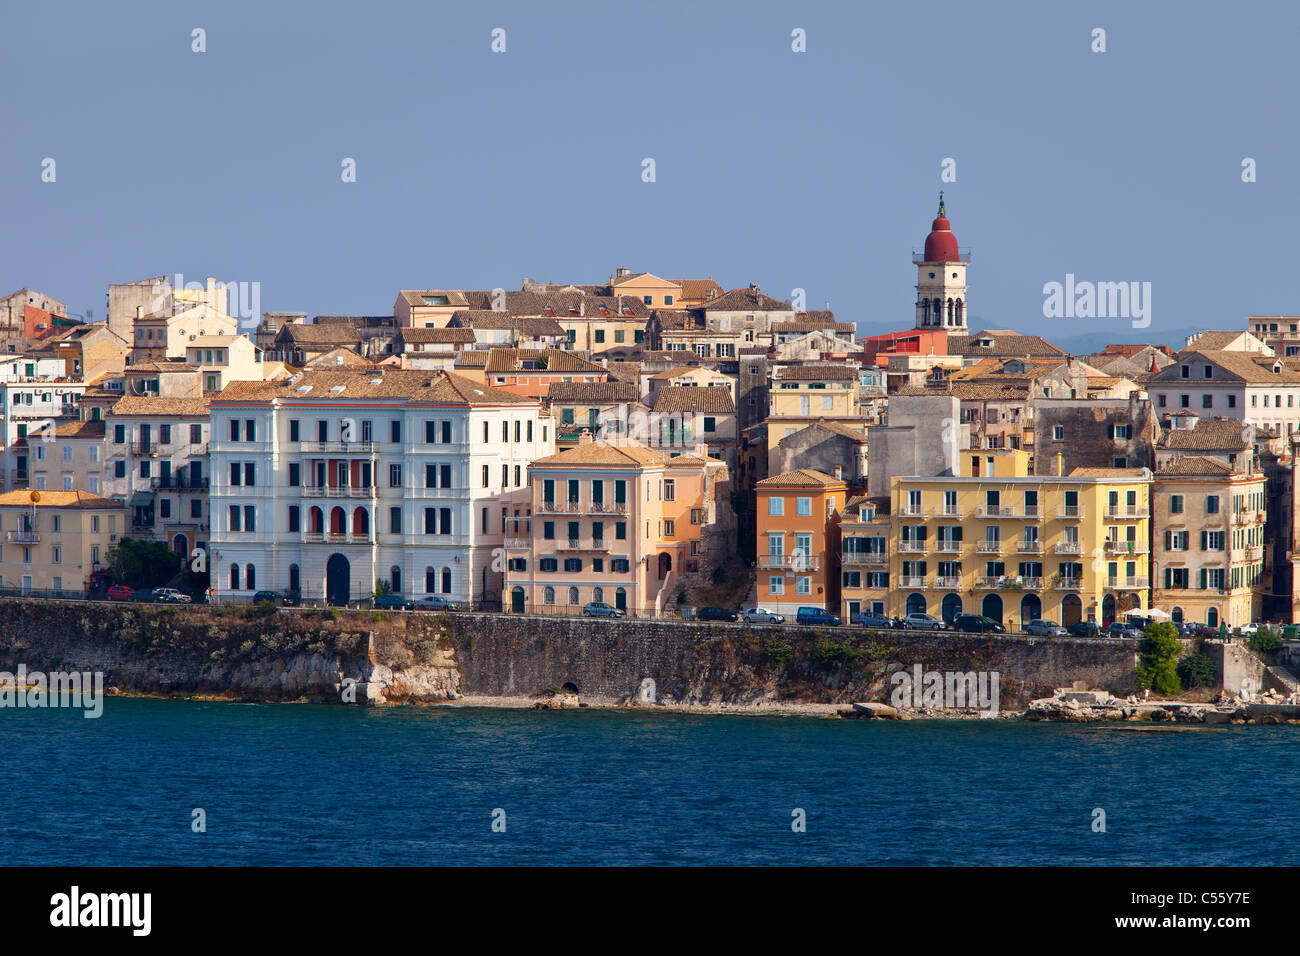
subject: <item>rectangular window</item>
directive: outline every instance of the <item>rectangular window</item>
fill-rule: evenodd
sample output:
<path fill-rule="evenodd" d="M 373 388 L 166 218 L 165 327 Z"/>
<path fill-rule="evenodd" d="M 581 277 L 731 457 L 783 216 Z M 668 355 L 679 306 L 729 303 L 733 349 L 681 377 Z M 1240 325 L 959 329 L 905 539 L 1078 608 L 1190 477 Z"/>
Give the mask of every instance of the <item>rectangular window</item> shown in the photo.
<path fill-rule="evenodd" d="M 235 505 L 229 506 L 228 523 L 228 530 L 231 532 L 237 532 L 241 531 L 241 510 L 239 506 Z"/>
<path fill-rule="evenodd" d="M 255 532 L 256 528 L 255 513 L 255 506 L 244 506 L 244 531 L 249 532 Z"/>
<path fill-rule="evenodd" d="M 291 533 L 296 533 L 300 531 L 300 507 L 296 505 L 290 505 L 288 508 L 288 525 L 287 530 Z"/>
<path fill-rule="evenodd" d="M 389 487 L 402 488 L 402 465 L 399 463 L 391 463 L 389 473 Z"/>
<path fill-rule="evenodd" d="M 796 497 L 796 512 L 797 516 L 811 516 L 811 497 Z"/>
<path fill-rule="evenodd" d="M 402 534 L 402 509 L 399 507 L 390 507 L 390 534 Z"/>
<path fill-rule="evenodd" d="M 300 420 L 294 419 L 289 421 L 289 438 L 290 442 L 300 442 Z"/>
<path fill-rule="evenodd" d="M 769 579 L 769 592 L 774 595 L 780 595 L 784 593 L 784 578 L 780 576 L 771 576 Z"/>
<path fill-rule="evenodd" d="M 390 442 L 396 444 L 401 442 L 401 420 L 390 420 Z"/>
<path fill-rule="evenodd" d="M 784 512 L 784 498 L 777 496 L 772 496 L 768 498 L 769 504 L 769 508 L 768 512 L 769 516 L 783 516 Z"/>

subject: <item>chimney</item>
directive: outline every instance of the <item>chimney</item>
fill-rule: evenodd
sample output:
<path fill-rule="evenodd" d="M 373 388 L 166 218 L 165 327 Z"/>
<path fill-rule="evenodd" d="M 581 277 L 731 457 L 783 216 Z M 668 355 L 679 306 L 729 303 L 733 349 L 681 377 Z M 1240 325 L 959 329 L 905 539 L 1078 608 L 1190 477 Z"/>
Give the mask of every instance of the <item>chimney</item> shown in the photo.
<path fill-rule="evenodd" d="M 836 480 L 843 480 L 843 466 L 838 464 L 834 466 L 834 476 Z"/>
<path fill-rule="evenodd" d="M 617 267 L 616 272 L 616 278 L 623 278 L 627 277 L 630 273 L 630 269 L 627 267 Z"/>
<path fill-rule="evenodd" d="M 137 306 L 136 311 L 136 318 L 139 319 L 143 317 L 143 306 Z"/>
<path fill-rule="evenodd" d="M 592 431 L 588 428 L 583 428 L 580 432 L 578 440 L 578 446 L 590 445 L 593 442 Z"/>

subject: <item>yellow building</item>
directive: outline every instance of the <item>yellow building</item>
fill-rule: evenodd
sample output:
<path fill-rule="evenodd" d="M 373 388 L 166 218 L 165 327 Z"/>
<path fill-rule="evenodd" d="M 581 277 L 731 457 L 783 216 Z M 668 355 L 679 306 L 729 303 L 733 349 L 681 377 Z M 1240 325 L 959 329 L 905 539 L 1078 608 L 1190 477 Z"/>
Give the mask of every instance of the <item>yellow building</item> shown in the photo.
<path fill-rule="evenodd" d="M 84 597 L 90 576 L 105 565 L 108 552 L 116 543 L 123 531 L 124 514 L 121 503 L 78 491 L 38 491 L 17 490 L 0 495 L 0 590 L 10 593 Z"/>
<path fill-rule="evenodd" d="M 980 613 L 1018 631 L 1030 620 L 1043 618 L 1067 625 L 1087 619 L 1105 625 L 1132 609 L 1149 607 L 1149 542 L 1151 471 L 1144 469 L 1078 468 L 1065 476 L 1029 476 L 1026 451 L 962 451 L 958 476 L 904 477 L 891 481 L 889 585 L 885 611 L 892 616 L 924 612 L 950 621 L 957 613 Z"/>
<path fill-rule="evenodd" d="M 888 497 L 873 498 L 853 497 L 846 504 L 840 525 L 841 541 L 840 569 L 841 587 L 839 614 L 845 623 L 856 623 L 860 613 L 885 614 L 889 603 L 889 545 L 892 531 Z"/>
<path fill-rule="evenodd" d="M 1260 471 L 1236 471 L 1225 463 L 1207 457 L 1185 456 L 1161 466 L 1156 473 L 1153 494 L 1155 532 L 1155 606 L 1171 614 L 1172 619 L 1217 627 L 1222 623 L 1234 628 L 1260 619 L 1262 607 L 1266 503 L 1264 474 Z"/>

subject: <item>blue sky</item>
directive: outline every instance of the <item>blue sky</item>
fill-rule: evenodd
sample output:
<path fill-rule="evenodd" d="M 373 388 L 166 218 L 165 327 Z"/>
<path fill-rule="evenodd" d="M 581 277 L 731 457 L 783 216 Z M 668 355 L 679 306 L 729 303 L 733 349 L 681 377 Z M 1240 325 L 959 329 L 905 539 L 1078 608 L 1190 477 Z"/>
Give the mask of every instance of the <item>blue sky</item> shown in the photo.
<path fill-rule="evenodd" d="M 481 3 L 454 10 L 427 3 L 325 3 L 293 9 L 262 3 L 7 4 L 0 19 L 5 147 L 0 153 L 6 228 L 0 234 L 1 292 L 32 286 L 103 318 L 107 284 L 162 274 L 261 283 L 261 308 L 335 314 L 386 314 L 401 287 L 518 288 L 522 278 L 599 283 L 620 265 L 673 277 L 712 276 L 728 289 L 752 282 L 783 299 L 796 287 L 867 331 L 912 326 L 915 271 L 909 256 L 923 241 L 943 187 L 955 234 L 974 251 L 968 304 L 973 324 L 1064 337 L 1093 332 L 1118 340 L 1171 338 L 1187 327 L 1241 328 L 1245 314 L 1300 311 L 1292 286 L 1300 129 L 1294 121 L 1294 46 L 1300 15 L 1296 4 L 1054 3 Z M 1152 283 L 1152 329 L 1138 333 L 1124 320 L 1044 319 L 1044 282 L 1081 279 Z M 957 182 L 940 183 L 941 160 L 956 159 Z M 1242 158 L 1256 159 L 1258 182 L 1242 183 Z M 340 181 L 343 158 L 357 160 L 357 183 Z M 506 29 L 506 53 L 491 53 L 491 30 Z M 193 28 L 206 29 L 207 53 L 191 52 Z M 1090 52 L 1095 27 L 1106 29 L 1106 53 Z M 791 52 L 793 29 L 806 30 L 807 53 Z M 43 158 L 56 160 L 56 182 L 41 182 Z M 641 181 L 643 158 L 656 160 L 656 182 Z"/>

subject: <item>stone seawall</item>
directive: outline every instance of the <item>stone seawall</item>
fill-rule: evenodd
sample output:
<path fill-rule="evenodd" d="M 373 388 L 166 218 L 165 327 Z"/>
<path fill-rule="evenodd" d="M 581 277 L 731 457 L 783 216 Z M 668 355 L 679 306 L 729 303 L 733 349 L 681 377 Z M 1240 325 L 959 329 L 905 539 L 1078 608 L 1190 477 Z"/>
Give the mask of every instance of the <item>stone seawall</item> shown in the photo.
<path fill-rule="evenodd" d="M 1107 640 L 1031 640 L 973 635 L 923 635 L 898 632 L 695 624 L 667 621 L 522 618 L 479 614 L 397 614 L 303 610 L 265 611 L 249 607 L 197 608 L 0 600 L 0 670 L 101 670 L 108 684 L 125 692 L 199 694 L 269 700 L 340 700 L 351 685 L 357 702 L 428 702 L 467 697 L 530 697 L 571 687 L 591 704 L 614 704 L 635 701 L 703 705 L 888 700 L 890 671 L 919 664 L 927 671 L 997 671 L 1003 708 L 1012 709 L 1079 680 L 1122 696 L 1132 692 L 1136 642 Z"/>

